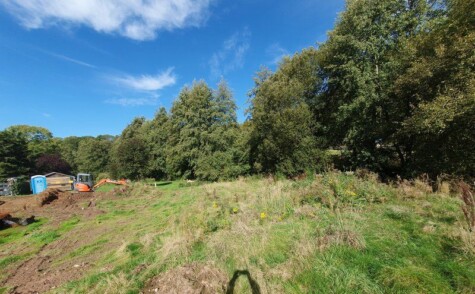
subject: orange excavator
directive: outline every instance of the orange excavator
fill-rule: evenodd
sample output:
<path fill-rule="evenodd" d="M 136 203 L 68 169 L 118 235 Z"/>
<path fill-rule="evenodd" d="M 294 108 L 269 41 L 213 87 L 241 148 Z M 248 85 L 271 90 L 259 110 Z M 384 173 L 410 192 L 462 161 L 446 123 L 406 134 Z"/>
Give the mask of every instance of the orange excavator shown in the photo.
<path fill-rule="evenodd" d="M 127 181 L 124 179 L 119 180 L 103 179 L 94 185 L 93 182 L 93 178 L 91 174 L 79 173 L 77 176 L 76 181 L 74 185 L 75 189 L 80 192 L 91 192 L 95 189 L 107 183 L 109 183 L 117 185 L 127 185 Z"/>

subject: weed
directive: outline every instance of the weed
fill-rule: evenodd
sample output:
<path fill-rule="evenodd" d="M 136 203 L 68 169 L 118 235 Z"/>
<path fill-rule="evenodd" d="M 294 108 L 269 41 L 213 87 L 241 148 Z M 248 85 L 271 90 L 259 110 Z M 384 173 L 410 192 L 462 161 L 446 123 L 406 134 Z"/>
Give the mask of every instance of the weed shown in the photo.
<path fill-rule="evenodd" d="M 143 247 L 144 246 L 140 243 L 135 243 L 137 242 L 129 244 L 126 247 L 127 252 L 132 256 L 136 256 L 139 255 L 140 252 Z"/>

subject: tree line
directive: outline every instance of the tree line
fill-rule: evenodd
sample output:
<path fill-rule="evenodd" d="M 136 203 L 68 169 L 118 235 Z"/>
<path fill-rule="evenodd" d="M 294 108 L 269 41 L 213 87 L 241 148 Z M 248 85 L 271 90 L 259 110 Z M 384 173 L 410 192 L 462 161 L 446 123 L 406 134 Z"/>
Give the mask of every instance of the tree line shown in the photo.
<path fill-rule="evenodd" d="M 238 123 L 233 95 L 225 81 L 220 82 L 214 90 L 201 80 L 182 89 L 169 112 L 160 107 L 153 119 L 136 118 L 117 136 L 54 138 L 48 130 L 39 127 L 13 126 L 0 133 L 0 177 L 54 170 L 90 172 L 97 176 L 106 173 L 112 177 L 169 179 L 189 178 L 215 181 L 250 174 L 279 174 L 290 176 L 336 167 L 347 170 L 366 168 L 387 176 L 414 177 L 424 173 L 434 178 L 442 174 L 475 178 L 475 8 L 475 0 L 348 0 L 333 30 L 329 33 L 327 41 L 282 59 L 275 71 L 263 68 L 256 73 L 253 87 L 249 92 L 249 106 L 245 123 Z"/>

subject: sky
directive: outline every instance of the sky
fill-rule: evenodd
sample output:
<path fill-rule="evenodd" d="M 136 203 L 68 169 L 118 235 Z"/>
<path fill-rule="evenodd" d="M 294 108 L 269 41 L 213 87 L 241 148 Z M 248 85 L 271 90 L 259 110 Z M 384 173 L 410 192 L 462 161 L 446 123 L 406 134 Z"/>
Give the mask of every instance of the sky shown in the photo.
<path fill-rule="evenodd" d="M 223 77 L 232 89 L 238 108 L 238 121 L 244 121 L 248 100 L 247 92 L 253 87 L 253 77 L 262 65 L 274 70 L 281 58 L 324 41 L 344 7 L 344 0 L 112 0 L 0 0 L 0 129 L 19 124 L 23 124 L 46 127 L 57 137 L 77 136 L 118 135 L 135 117 L 143 116 L 150 120 L 161 106 L 169 110 L 181 89 L 197 80 L 205 80 L 213 89 Z"/>

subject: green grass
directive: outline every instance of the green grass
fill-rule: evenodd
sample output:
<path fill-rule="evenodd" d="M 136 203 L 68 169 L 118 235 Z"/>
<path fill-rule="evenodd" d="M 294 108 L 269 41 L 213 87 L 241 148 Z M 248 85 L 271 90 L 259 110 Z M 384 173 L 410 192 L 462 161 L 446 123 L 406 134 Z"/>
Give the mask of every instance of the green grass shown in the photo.
<path fill-rule="evenodd" d="M 42 218 L 43 219 L 39 219 L 35 222 L 26 227 L 23 227 L 11 228 L 1 231 L 0 232 L 0 245 L 12 243 L 16 241 L 20 241 L 26 237 L 27 236 L 36 231 L 44 225 L 47 221 L 46 219 Z"/>
<path fill-rule="evenodd" d="M 69 282 L 54 290 L 59 293 L 139 293 L 150 278 L 175 267 L 195 262 L 214 264 L 231 277 L 236 270 L 248 270 L 264 292 L 271 293 L 474 293 L 475 289 L 474 245 L 463 228 L 463 221 L 458 199 L 449 196 L 430 192 L 421 184 L 405 187 L 399 187 L 382 184 L 370 176 L 364 180 L 341 173 L 329 173 L 318 177 L 297 182 L 285 180 L 275 181 L 263 178 L 250 178 L 232 182 L 217 183 L 157 182 L 157 186 L 139 183 L 132 184 L 127 192 L 114 199 L 97 201 L 97 206 L 106 213 L 87 220 L 74 217 L 54 227 L 48 225 L 45 219 L 26 228 L 11 229 L 0 232 L 0 251 L 24 242 L 34 250 L 35 246 L 84 234 L 88 230 L 98 231 L 97 235 L 84 245 L 69 252 L 58 253 L 57 260 L 90 260 L 95 265 L 79 280 Z M 0 265 L 9 268 L 22 261 L 22 256 L 13 255 L 0 260 Z M 249 284 L 238 281 L 234 293 L 250 293 Z"/>
<path fill-rule="evenodd" d="M 24 259 L 24 256 L 18 255 L 13 255 L 15 256 L 10 256 L 3 258 L 0 259 L 0 268 L 4 268 L 10 264 L 14 263 L 23 259 Z"/>
<path fill-rule="evenodd" d="M 118 187 L 118 185 L 107 183 L 105 184 L 104 184 L 100 186 L 96 189 L 95 188 L 95 192 L 108 192 L 113 190 Z"/>

